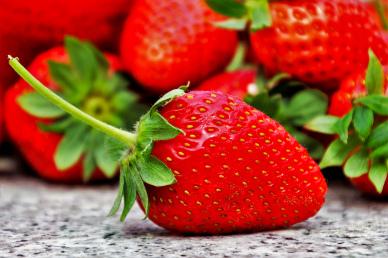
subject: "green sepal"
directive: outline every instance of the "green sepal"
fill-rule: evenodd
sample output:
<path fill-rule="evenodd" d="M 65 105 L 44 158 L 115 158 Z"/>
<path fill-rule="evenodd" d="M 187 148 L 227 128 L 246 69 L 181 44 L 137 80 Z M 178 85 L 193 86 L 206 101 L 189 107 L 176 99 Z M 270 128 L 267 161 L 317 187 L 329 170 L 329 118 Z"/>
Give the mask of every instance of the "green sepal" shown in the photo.
<path fill-rule="evenodd" d="M 294 95 L 291 99 L 286 108 L 288 114 L 287 118 L 292 120 L 292 123 L 297 126 L 303 126 L 312 119 L 317 116 L 324 115 L 327 109 L 328 103 L 327 96 L 318 90 L 304 90 Z"/>
<path fill-rule="evenodd" d="M 123 166 L 122 165 L 120 172 L 119 182 L 118 191 L 114 202 L 111 209 L 108 214 L 108 216 L 113 216 L 117 213 L 120 208 L 121 203 L 123 199 L 124 191 L 125 188 L 127 188 L 126 185 L 125 180 L 126 172 L 124 172 L 125 167 Z M 125 215 L 125 216 L 128 214 L 129 210 L 128 211 Z M 135 197 L 136 199 L 136 196 Z M 124 212 L 123 213 L 124 215 Z"/>
<path fill-rule="evenodd" d="M 368 152 L 365 148 L 361 148 L 361 149 L 350 157 L 349 158 L 346 162 L 344 168 L 344 172 L 347 177 L 352 178 L 356 178 L 368 173 L 369 167 L 369 163 L 370 161 Z"/>
<path fill-rule="evenodd" d="M 247 13 L 246 7 L 244 6 L 245 5 L 234 0 L 206 0 L 206 2 L 209 6 L 211 8 L 215 11 L 225 16 L 237 18 L 240 18 L 246 15 Z"/>
<path fill-rule="evenodd" d="M 279 95 L 270 96 L 268 92 L 263 92 L 256 95 L 257 96 L 252 96 L 248 95 L 244 100 L 246 102 L 257 109 L 262 111 L 264 113 L 271 117 L 277 117 L 275 116 L 279 113 L 281 102 L 281 96 Z"/>
<path fill-rule="evenodd" d="M 118 162 L 122 159 L 115 159 L 115 157 L 107 152 L 107 149 L 105 148 L 106 136 L 98 132 L 96 134 L 96 138 L 95 142 L 97 143 L 95 147 L 94 148 L 94 154 L 95 162 L 97 166 L 103 173 L 107 178 L 111 178 L 115 175 L 119 165 Z"/>
<path fill-rule="evenodd" d="M 242 18 L 238 19 L 234 18 L 231 18 L 226 20 L 217 22 L 214 23 L 215 26 L 220 28 L 233 30 L 244 31 L 247 26 L 248 22 L 249 22 L 247 18 Z"/>
<path fill-rule="evenodd" d="M 246 0 L 245 7 L 246 5 L 247 13 L 248 17 L 251 22 L 250 29 L 253 31 L 257 31 L 264 28 L 269 27 L 272 25 L 272 19 L 269 6 L 268 0 Z"/>
<path fill-rule="evenodd" d="M 161 161 L 152 155 L 152 151 L 155 141 L 168 140 L 176 137 L 181 133 L 185 133 L 180 129 L 175 127 L 168 122 L 158 111 L 159 108 L 167 104 L 174 99 L 185 94 L 186 87 L 183 87 L 170 91 L 160 98 L 145 115 L 143 115 L 138 124 L 136 130 L 137 137 L 136 144 L 131 150 L 127 150 L 127 147 L 113 140 L 107 141 L 106 145 L 111 151 L 111 155 L 117 159 L 121 159 L 121 173 L 126 173 L 124 182 L 131 181 L 127 183 L 120 183 L 120 187 L 118 195 L 111 211 L 111 215 L 117 212 L 121 203 L 120 198 L 124 198 L 124 208 L 120 219 L 124 221 L 132 205 L 132 197 L 128 196 L 126 201 L 126 191 L 129 191 L 127 185 L 131 184 L 143 207 L 147 218 L 149 210 L 149 200 L 145 184 L 157 187 L 172 185 L 175 181 L 175 177 L 171 170 Z"/>
<path fill-rule="evenodd" d="M 39 94 L 34 92 L 30 92 L 20 96 L 17 100 L 18 103 L 24 111 L 25 111 L 29 114 L 35 117 L 40 118 L 52 119 L 61 117 L 65 115 L 65 112 L 59 108 L 52 104 L 46 99 Z"/>
<path fill-rule="evenodd" d="M 176 182 L 175 176 L 172 172 L 165 164 L 155 157 L 151 156 L 147 158 L 149 159 L 141 159 L 139 163 L 139 165 L 141 173 L 140 173 L 142 178 L 144 182 L 148 184 L 156 187 L 160 187 L 170 185 Z"/>
<path fill-rule="evenodd" d="M 86 152 L 86 153 L 83 159 L 83 180 L 84 182 L 88 182 L 91 178 L 96 168 L 94 157 L 92 152 Z"/>
<path fill-rule="evenodd" d="M 337 133 L 336 130 L 335 126 L 339 119 L 338 117 L 327 115 L 321 115 L 323 116 L 318 116 L 306 123 L 304 127 L 305 128 L 311 131 L 330 135 L 333 135 Z"/>
<path fill-rule="evenodd" d="M 343 165 L 350 154 L 360 143 L 360 142 L 357 137 L 355 137 L 352 135 L 349 139 L 347 144 L 346 144 L 340 139 L 338 139 L 332 142 L 326 150 L 326 151 L 320 163 L 320 167 L 323 169 L 324 168 Z"/>
<path fill-rule="evenodd" d="M 388 141 L 386 144 L 373 150 L 370 155 L 373 158 L 388 158 Z"/>
<path fill-rule="evenodd" d="M 245 61 L 247 46 L 245 43 L 240 42 L 236 50 L 233 58 L 227 67 L 226 70 L 228 72 L 236 71 L 242 67 Z"/>
<path fill-rule="evenodd" d="M 377 192 L 381 194 L 383 191 L 387 179 L 388 171 L 387 163 L 386 165 L 385 162 L 378 160 L 373 160 L 372 163 L 368 176 L 370 180 L 375 187 Z"/>
<path fill-rule="evenodd" d="M 250 24 L 250 30 L 255 31 L 268 27 L 272 26 L 272 19 L 268 0 L 245 0 L 241 1 L 229 0 L 206 0 L 207 3 L 214 11 L 226 16 L 230 17 L 230 19 L 221 22 L 217 22 L 216 25 L 219 27 L 230 29 L 241 30 L 245 29 L 247 24 Z"/>
<path fill-rule="evenodd" d="M 369 62 L 367 70 L 366 75 L 365 81 L 368 93 L 368 95 L 382 95 L 384 91 L 384 70 L 380 62 L 376 56 L 370 48 L 369 51 Z"/>
<path fill-rule="evenodd" d="M 77 86 L 79 82 L 77 80 L 74 75 L 73 69 L 67 64 L 55 62 L 51 60 L 48 61 L 48 66 L 51 77 L 61 88 L 64 93 L 65 96 L 70 96 L 74 94 L 72 93 L 75 93 L 78 86 Z"/>
<path fill-rule="evenodd" d="M 377 95 L 373 95 L 371 96 L 367 96 L 359 98 L 355 100 L 355 103 L 359 103 L 369 108 L 377 114 L 384 116 L 388 116 L 388 97 L 384 96 Z"/>
<path fill-rule="evenodd" d="M 133 175 L 138 172 L 136 172 L 132 166 L 124 166 L 122 171 L 120 172 L 124 175 L 123 177 L 124 181 L 123 190 L 124 205 L 122 213 L 119 219 L 123 222 L 135 203 L 137 194 L 137 189 L 134 176 Z"/>
<path fill-rule="evenodd" d="M 168 92 L 155 102 L 153 106 L 151 108 L 149 112 L 149 113 L 153 113 L 159 108 L 165 105 L 166 105 L 173 100 L 178 97 L 184 95 L 189 86 L 187 85 L 185 86 L 181 86 L 180 88 L 172 90 Z"/>
<path fill-rule="evenodd" d="M 335 129 L 340 138 L 345 144 L 348 142 L 349 128 L 352 121 L 354 113 L 352 109 L 350 112 L 346 114 L 343 118 L 339 119 L 335 126 Z"/>
<path fill-rule="evenodd" d="M 367 141 L 367 146 L 370 148 L 377 148 L 387 143 L 388 141 L 388 121 L 385 121 L 373 129 Z"/>
<path fill-rule="evenodd" d="M 129 155 L 129 150 L 128 145 L 123 143 L 123 142 L 117 140 L 109 137 L 106 137 L 104 144 L 104 148 L 106 151 L 107 155 L 109 155 L 109 159 L 120 161 L 124 158 Z"/>
<path fill-rule="evenodd" d="M 88 128 L 85 124 L 78 123 L 71 126 L 73 127 L 68 128 L 56 149 L 54 156 L 54 160 L 57 168 L 62 171 L 68 169 L 76 164 L 80 159 L 86 147 L 86 143 L 87 137 L 86 139 L 85 135 L 88 130 Z"/>
<path fill-rule="evenodd" d="M 362 141 L 365 141 L 369 135 L 372 129 L 374 121 L 374 116 L 373 111 L 368 108 L 360 106 L 354 107 L 353 126 L 354 128 L 359 137 Z"/>
<path fill-rule="evenodd" d="M 77 122 L 74 118 L 70 117 L 65 117 L 64 119 L 58 120 L 53 123 L 48 124 L 44 123 L 38 123 L 39 128 L 44 131 L 48 132 L 61 133 L 63 132 L 68 128 L 72 126 L 72 124 L 77 123 Z"/>

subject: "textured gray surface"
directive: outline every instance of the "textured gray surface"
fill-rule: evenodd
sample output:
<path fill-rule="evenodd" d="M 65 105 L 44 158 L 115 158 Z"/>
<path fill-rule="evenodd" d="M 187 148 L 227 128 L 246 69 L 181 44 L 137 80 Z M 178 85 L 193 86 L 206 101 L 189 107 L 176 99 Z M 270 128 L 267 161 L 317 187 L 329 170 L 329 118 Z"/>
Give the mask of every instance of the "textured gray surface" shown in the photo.
<path fill-rule="evenodd" d="M 137 209 L 131 213 L 125 224 L 119 223 L 117 217 L 107 219 L 106 215 L 115 196 L 115 186 L 71 187 L 50 185 L 31 178 L 2 174 L 0 172 L 0 257 L 204 257 L 245 257 L 249 256 L 304 257 L 363 257 L 367 256 L 380 257 L 388 257 L 388 202 L 377 202 L 363 198 L 350 188 L 337 183 L 331 185 L 326 205 L 317 216 L 290 229 L 271 232 L 253 234 L 215 237 L 188 237 L 173 235 L 147 221 L 142 220 L 142 213 Z"/>

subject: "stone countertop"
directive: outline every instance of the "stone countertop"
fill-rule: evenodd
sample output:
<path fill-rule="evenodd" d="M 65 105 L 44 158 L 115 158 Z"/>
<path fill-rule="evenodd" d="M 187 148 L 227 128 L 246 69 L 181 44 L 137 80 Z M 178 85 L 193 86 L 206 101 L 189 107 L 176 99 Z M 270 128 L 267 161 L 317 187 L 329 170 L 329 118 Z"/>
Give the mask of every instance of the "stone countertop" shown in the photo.
<path fill-rule="evenodd" d="M 107 218 L 106 215 L 115 196 L 116 186 L 71 187 L 48 184 L 33 178 L 10 173 L 0 173 L 0 257 L 245 257 L 260 256 L 295 257 L 363 257 L 367 256 L 380 257 L 388 257 L 388 202 L 379 202 L 363 198 L 349 186 L 339 182 L 331 183 L 326 205 L 316 217 L 285 230 L 252 234 L 211 237 L 191 237 L 174 235 L 144 220 L 141 211 L 137 208 L 131 212 L 125 224 L 120 223 L 117 217 Z"/>

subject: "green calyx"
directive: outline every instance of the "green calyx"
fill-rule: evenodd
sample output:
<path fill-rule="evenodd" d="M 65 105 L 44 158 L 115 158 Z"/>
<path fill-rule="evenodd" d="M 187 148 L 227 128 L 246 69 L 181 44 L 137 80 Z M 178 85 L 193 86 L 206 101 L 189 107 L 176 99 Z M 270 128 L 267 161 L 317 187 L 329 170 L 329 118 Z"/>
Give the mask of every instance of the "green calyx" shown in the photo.
<path fill-rule="evenodd" d="M 230 18 L 230 19 L 221 22 L 217 22 L 216 25 L 223 28 L 239 30 L 244 30 L 248 25 L 252 31 L 256 31 L 264 28 L 272 26 L 272 21 L 269 4 L 269 0 L 245 0 L 241 1 L 231 0 L 206 0 L 207 4 L 215 11 Z"/>
<path fill-rule="evenodd" d="M 105 142 L 104 159 L 100 159 L 103 163 L 98 165 L 103 166 L 112 161 L 120 165 L 120 181 L 118 194 L 109 215 L 115 214 L 119 209 L 123 201 L 124 203 L 121 220 L 124 220 L 135 202 L 137 196 L 139 197 L 147 216 L 149 209 L 149 201 L 146 188 L 146 184 L 156 187 L 160 187 L 170 185 L 175 182 L 175 177 L 171 170 L 161 161 L 156 157 L 151 154 L 156 141 L 167 140 L 172 139 L 184 132 L 170 124 L 157 110 L 176 98 L 185 94 L 186 86 L 171 91 L 167 93 L 155 103 L 147 113 L 142 116 L 136 127 L 136 131 L 133 133 L 119 129 L 107 123 L 97 119 L 71 104 L 49 89 L 39 81 L 20 64 L 17 58 L 13 58 L 9 55 L 9 64 L 24 80 L 48 101 L 70 115 L 80 123 L 71 133 L 73 137 L 79 140 L 83 130 L 88 130 L 87 125 L 95 129 L 92 133 L 96 133 L 97 137 L 95 142 Z M 85 163 L 92 164 L 92 157 L 85 156 Z M 106 141 L 101 138 L 101 135 L 106 135 L 107 139 Z M 68 153 L 70 156 L 75 154 Z"/>
<path fill-rule="evenodd" d="M 139 96 L 127 90 L 128 82 L 120 73 L 112 73 L 107 60 L 104 55 L 88 42 L 82 42 L 72 37 L 65 37 L 65 50 L 69 56 L 69 63 L 60 63 L 53 61 L 48 62 L 51 78 L 60 88 L 59 95 L 81 110 L 99 120 L 119 128 L 126 128 L 134 124 L 141 115 L 146 112 L 146 106 L 138 103 Z M 117 160 L 110 160 L 106 154 L 104 143 L 106 138 L 101 132 L 86 126 L 43 97 L 38 93 L 34 92 L 25 94 L 18 98 L 18 102 L 23 109 L 31 115 L 38 118 L 54 120 L 52 122 L 39 124 L 41 129 L 48 132 L 53 132 L 64 135 L 55 153 L 54 160 L 58 169 L 64 171 L 72 167 L 82 159 L 83 165 L 83 175 L 84 181 L 88 181 L 92 176 L 93 172 L 98 168 L 109 178 L 114 176 L 118 167 Z"/>
<path fill-rule="evenodd" d="M 303 126 L 309 121 L 326 113 L 328 105 L 328 99 L 326 95 L 318 90 L 310 89 L 306 89 L 304 85 L 294 81 L 283 81 L 290 78 L 287 74 L 280 74 L 267 81 L 263 73 L 258 75 L 255 85 L 256 87 L 253 92 L 249 92 L 247 97 L 245 98 L 245 102 L 267 114 L 269 116 L 276 120 L 285 127 L 288 132 L 292 134 L 299 143 L 306 148 L 314 159 L 318 159 L 322 157 L 324 150 L 323 145 L 317 140 L 307 134 L 303 130 Z"/>
<path fill-rule="evenodd" d="M 340 118 L 332 116 L 320 116 L 309 122 L 306 126 L 307 129 L 326 134 L 336 134 L 340 137 L 331 143 L 325 153 L 320 164 L 321 168 L 344 165 L 344 172 L 347 177 L 356 178 L 368 174 L 369 178 L 376 188 L 377 192 L 382 193 L 388 173 L 388 121 L 385 116 L 388 116 L 388 97 L 384 95 L 384 71 L 382 65 L 372 51 L 369 51 L 370 59 L 366 75 L 367 96 L 361 97 L 354 100 L 353 107 L 344 117 Z"/>

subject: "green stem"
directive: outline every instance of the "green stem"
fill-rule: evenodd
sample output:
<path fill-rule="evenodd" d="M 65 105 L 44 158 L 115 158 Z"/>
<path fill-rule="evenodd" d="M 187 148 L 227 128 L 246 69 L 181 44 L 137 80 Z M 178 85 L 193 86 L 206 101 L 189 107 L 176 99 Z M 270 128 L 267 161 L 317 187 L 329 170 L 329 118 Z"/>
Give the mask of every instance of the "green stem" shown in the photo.
<path fill-rule="evenodd" d="M 30 86 L 34 88 L 37 92 L 45 97 L 52 103 L 71 115 L 75 118 L 80 120 L 85 123 L 111 137 L 131 146 L 134 146 L 136 142 L 136 135 L 132 133 L 119 129 L 101 121 L 93 117 L 74 106 L 59 96 L 49 89 L 44 85 L 37 79 L 25 68 L 20 63 L 18 59 L 8 56 L 10 65 Z"/>
<path fill-rule="evenodd" d="M 374 3 L 375 8 L 378 14 L 383 26 L 383 29 L 386 30 L 388 29 L 388 21 L 386 16 L 385 15 L 385 7 L 381 0 L 375 0 Z"/>

